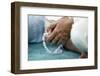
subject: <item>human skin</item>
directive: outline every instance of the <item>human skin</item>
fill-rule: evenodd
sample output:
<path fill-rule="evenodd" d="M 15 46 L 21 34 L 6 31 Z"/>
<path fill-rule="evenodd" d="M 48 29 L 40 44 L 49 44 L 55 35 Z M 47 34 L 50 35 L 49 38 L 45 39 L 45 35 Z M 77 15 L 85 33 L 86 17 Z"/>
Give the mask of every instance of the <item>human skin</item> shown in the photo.
<path fill-rule="evenodd" d="M 75 46 L 72 42 L 70 38 L 70 35 L 73 24 L 74 23 L 73 18 L 67 17 L 68 16 L 64 17 L 63 17 L 58 20 L 54 23 L 53 23 L 47 28 L 47 32 L 49 32 L 49 35 L 47 37 L 47 41 L 48 41 L 54 44 L 63 44 L 63 45 L 65 49 L 69 49 L 73 51 L 77 52 L 81 54 L 80 57 L 81 58 L 86 58 L 87 56 L 85 52 L 83 52 Z"/>
<path fill-rule="evenodd" d="M 82 51 L 74 45 L 72 41 L 71 40 L 70 38 L 63 46 L 65 49 L 70 49 L 68 50 L 74 51 L 78 53 L 80 53 L 80 58 L 87 58 L 88 57 L 87 52 Z"/>
<path fill-rule="evenodd" d="M 62 18 L 58 20 L 54 23 L 53 23 L 47 28 L 47 32 L 49 32 L 49 34 L 47 38 L 48 41 L 56 44 L 62 44 L 60 43 L 65 44 L 65 40 L 66 41 L 70 38 L 70 34 L 73 22 L 73 19 L 68 17 L 62 17 Z"/>

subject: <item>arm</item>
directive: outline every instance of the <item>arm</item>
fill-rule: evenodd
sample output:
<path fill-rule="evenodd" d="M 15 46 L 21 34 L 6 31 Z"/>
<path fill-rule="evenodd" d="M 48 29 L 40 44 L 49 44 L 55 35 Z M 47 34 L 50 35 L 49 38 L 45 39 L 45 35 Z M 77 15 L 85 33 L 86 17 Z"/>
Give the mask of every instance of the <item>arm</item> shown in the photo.
<path fill-rule="evenodd" d="M 70 38 L 64 45 L 63 45 L 65 49 L 68 49 L 74 52 L 80 53 L 80 55 L 81 53 L 80 58 L 87 58 L 87 53 L 82 51 L 74 45 L 72 41 L 71 40 Z"/>

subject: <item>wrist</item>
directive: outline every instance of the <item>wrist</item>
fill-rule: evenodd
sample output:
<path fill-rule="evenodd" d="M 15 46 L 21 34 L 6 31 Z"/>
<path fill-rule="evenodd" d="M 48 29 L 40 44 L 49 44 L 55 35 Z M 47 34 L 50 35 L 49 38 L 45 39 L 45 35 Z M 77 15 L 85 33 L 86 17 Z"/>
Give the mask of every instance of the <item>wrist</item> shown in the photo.
<path fill-rule="evenodd" d="M 68 16 L 70 17 L 66 16 L 62 17 L 67 20 L 65 21 L 67 21 L 71 24 L 75 23 L 74 22 L 74 21 L 73 17 Z"/>

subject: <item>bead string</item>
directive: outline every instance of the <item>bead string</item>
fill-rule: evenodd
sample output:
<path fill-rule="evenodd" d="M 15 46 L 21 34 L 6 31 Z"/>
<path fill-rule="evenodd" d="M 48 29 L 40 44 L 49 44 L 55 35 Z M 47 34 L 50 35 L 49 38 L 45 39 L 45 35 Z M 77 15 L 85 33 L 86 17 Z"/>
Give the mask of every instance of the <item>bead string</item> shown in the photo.
<path fill-rule="evenodd" d="M 59 47 L 54 50 L 55 51 L 50 51 L 47 46 L 45 40 L 47 38 L 45 38 L 48 34 L 49 33 L 44 33 L 42 38 L 43 42 L 43 45 L 47 52 L 51 54 L 59 54 L 63 52 L 63 50 L 59 48 L 63 47 L 62 46 L 62 44 L 58 46 Z"/>

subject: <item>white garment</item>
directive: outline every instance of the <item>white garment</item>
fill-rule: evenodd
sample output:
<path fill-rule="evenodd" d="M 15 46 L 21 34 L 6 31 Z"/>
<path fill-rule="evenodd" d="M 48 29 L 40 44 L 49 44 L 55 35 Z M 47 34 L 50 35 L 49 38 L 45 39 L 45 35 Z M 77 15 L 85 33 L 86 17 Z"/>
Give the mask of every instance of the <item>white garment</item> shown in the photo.
<path fill-rule="evenodd" d="M 88 18 L 84 17 L 74 17 L 74 23 L 72 27 L 71 34 L 71 39 L 75 46 L 81 50 L 84 51 L 88 51 Z"/>

